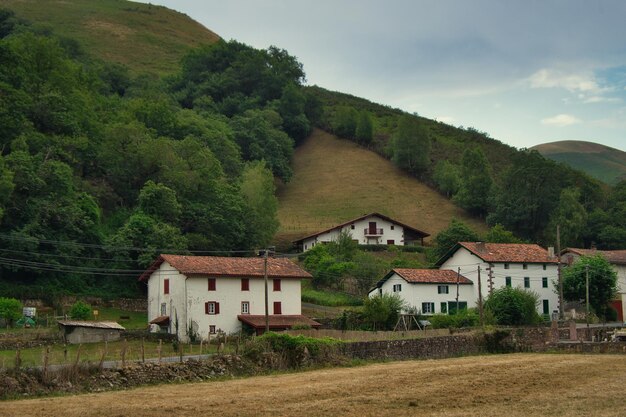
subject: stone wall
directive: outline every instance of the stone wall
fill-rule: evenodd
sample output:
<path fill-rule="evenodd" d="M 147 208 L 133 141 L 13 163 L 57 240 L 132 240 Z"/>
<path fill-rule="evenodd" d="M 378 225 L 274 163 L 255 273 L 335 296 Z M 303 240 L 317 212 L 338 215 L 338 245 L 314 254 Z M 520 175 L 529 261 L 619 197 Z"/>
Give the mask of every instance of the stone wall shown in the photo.
<path fill-rule="evenodd" d="M 423 339 L 417 339 L 386 341 L 353 342 L 340 345 L 340 350 L 342 354 L 350 358 L 368 360 L 381 360 L 392 359 L 394 360 L 443 358 L 484 353 L 486 351 L 479 337 L 468 335 L 459 335 L 457 336 L 445 336 Z"/>

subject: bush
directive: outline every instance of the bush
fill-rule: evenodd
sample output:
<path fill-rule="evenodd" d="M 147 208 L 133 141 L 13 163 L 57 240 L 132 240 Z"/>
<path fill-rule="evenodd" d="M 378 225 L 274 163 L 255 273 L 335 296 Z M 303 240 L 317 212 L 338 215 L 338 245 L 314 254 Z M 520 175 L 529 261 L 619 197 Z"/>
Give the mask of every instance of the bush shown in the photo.
<path fill-rule="evenodd" d="M 495 319 L 497 324 L 502 325 L 524 325 L 540 323 L 542 320 L 536 310 L 538 303 L 538 295 L 533 292 L 518 288 L 504 287 L 494 291 L 487 299 L 484 305 L 485 310 L 489 310 Z"/>
<path fill-rule="evenodd" d="M 92 310 L 90 305 L 87 304 L 80 300 L 77 300 L 72 306 L 69 313 L 70 317 L 75 320 L 86 320 L 90 318 Z"/>
<path fill-rule="evenodd" d="M 404 302 L 398 294 L 390 294 L 386 293 L 381 295 L 377 295 L 373 297 L 367 297 L 364 302 L 363 317 L 366 323 L 370 325 L 373 330 L 380 330 L 393 329 L 398 320 L 400 312 L 406 307 Z"/>
<path fill-rule="evenodd" d="M 19 300 L 12 298 L 8 298 L 0 297 L 0 318 L 2 318 L 10 325 L 12 325 L 14 321 L 20 319 L 22 316 L 22 304 Z"/>
<path fill-rule="evenodd" d="M 455 314 L 436 314 L 428 318 L 433 328 L 457 328 L 474 327 L 479 324 L 479 313 L 474 309 L 464 309 Z"/>
<path fill-rule="evenodd" d="M 245 348 L 243 355 L 253 360 L 258 360 L 263 351 L 263 347 L 282 356 L 285 362 L 288 367 L 297 367 L 303 364 L 307 359 L 323 361 L 329 357 L 335 352 L 338 345 L 342 343 L 340 340 L 329 338 L 314 338 L 301 335 L 293 336 L 286 334 L 280 334 L 272 332 L 268 332 L 248 343 Z"/>

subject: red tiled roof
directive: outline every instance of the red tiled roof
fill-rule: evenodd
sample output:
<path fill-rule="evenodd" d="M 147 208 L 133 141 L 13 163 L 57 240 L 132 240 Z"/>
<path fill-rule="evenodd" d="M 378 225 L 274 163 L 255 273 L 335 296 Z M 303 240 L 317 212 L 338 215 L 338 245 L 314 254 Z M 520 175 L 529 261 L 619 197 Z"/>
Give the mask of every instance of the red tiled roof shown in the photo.
<path fill-rule="evenodd" d="M 307 325 L 313 328 L 317 328 L 321 327 L 321 324 L 303 315 L 269 315 L 269 327 L 275 329 L 284 329 L 293 327 L 295 325 Z M 265 315 L 238 315 L 238 320 L 256 329 L 265 328 Z"/>
<path fill-rule="evenodd" d="M 306 239 L 317 236 L 324 233 L 337 229 L 339 229 L 345 226 L 360 220 L 370 217 L 375 216 L 400 226 L 414 233 L 423 238 L 431 235 L 427 233 L 407 225 L 393 219 L 389 217 L 376 212 L 373 212 L 345 222 L 326 229 L 303 237 L 293 242 L 295 244 L 299 243 Z"/>
<path fill-rule="evenodd" d="M 220 277 L 264 277 L 264 259 L 260 257 L 248 258 L 234 257 L 191 256 L 162 254 L 157 259 L 139 278 L 140 282 L 146 280 L 163 262 L 167 262 L 181 273 L 188 276 L 193 275 L 204 275 Z M 267 269 L 268 277 L 273 278 L 313 278 L 310 274 L 288 259 L 284 258 L 268 258 Z"/>
<path fill-rule="evenodd" d="M 450 270 L 422 269 L 400 268 L 396 268 L 391 270 L 410 283 L 422 283 L 445 284 L 456 284 L 457 280 L 457 272 Z M 473 283 L 471 280 L 461 275 L 458 275 L 459 284 L 467 284 L 472 285 Z"/>
<path fill-rule="evenodd" d="M 536 244 L 515 244 L 493 243 L 471 242 L 459 242 L 459 245 L 465 248 L 486 262 L 525 263 L 557 263 L 556 257 L 549 257 L 546 249 Z"/>
<path fill-rule="evenodd" d="M 149 324 L 156 324 L 160 326 L 165 326 L 169 325 L 170 321 L 170 320 L 169 316 L 160 316 L 156 318 L 149 322 Z"/>
<path fill-rule="evenodd" d="M 590 249 L 570 248 L 566 248 L 562 253 L 572 252 L 573 253 L 582 256 L 591 256 L 600 255 L 604 257 L 609 263 L 622 265 L 626 265 L 626 250 L 604 250 Z"/>

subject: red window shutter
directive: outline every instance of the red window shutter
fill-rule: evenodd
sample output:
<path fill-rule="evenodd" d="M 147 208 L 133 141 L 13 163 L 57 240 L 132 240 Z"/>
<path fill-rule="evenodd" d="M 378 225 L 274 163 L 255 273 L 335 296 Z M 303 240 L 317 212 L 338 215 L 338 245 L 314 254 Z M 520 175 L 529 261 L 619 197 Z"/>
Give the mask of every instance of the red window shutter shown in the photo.
<path fill-rule="evenodd" d="M 273 305 L 274 309 L 274 313 L 275 315 L 279 315 L 282 314 L 282 307 L 281 302 L 274 302 Z"/>
<path fill-rule="evenodd" d="M 220 313 L 219 302 L 215 302 L 215 314 L 219 314 Z"/>
<path fill-rule="evenodd" d="M 209 302 L 205 302 L 205 314 L 209 314 Z"/>
<path fill-rule="evenodd" d="M 169 279 L 164 279 L 164 294 L 169 294 Z"/>
<path fill-rule="evenodd" d="M 273 291 L 281 291 L 281 280 L 279 279 L 273 279 Z"/>
<path fill-rule="evenodd" d="M 241 290 L 244 291 L 249 291 L 249 279 L 247 278 L 243 278 L 241 281 Z"/>
<path fill-rule="evenodd" d="M 208 291 L 216 291 L 216 279 L 214 278 L 209 278 L 208 281 Z"/>

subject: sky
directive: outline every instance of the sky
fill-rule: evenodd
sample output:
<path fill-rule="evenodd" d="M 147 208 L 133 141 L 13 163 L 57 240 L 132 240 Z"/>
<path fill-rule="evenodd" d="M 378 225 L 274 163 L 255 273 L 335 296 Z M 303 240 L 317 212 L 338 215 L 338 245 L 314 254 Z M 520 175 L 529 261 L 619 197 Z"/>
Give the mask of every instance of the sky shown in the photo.
<path fill-rule="evenodd" d="M 350 94 L 456 126 L 472 127 L 516 148 L 528 148 L 538 144 L 561 140 L 588 140 L 626 151 L 626 1 L 618 0 L 343 0 L 227 0 L 151 0 L 151 4 L 160 4 L 187 14 L 226 40 L 234 39 L 257 48 L 276 46 L 286 50 L 303 64 L 308 84 Z"/>

